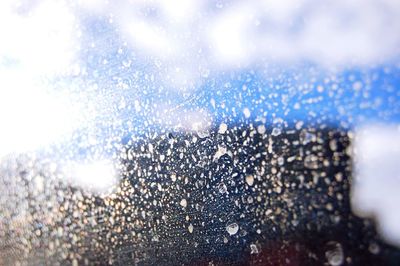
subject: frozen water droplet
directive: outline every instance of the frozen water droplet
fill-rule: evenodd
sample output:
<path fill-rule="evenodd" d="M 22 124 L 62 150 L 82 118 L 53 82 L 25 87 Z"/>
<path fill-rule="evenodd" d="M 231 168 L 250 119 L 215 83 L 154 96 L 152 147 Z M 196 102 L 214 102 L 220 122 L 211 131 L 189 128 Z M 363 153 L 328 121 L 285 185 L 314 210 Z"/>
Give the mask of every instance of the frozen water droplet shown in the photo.
<path fill-rule="evenodd" d="M 229 234 L 230 235 L 234 235 L 238 232 L 239 228 L 238 224 L 236 223 L 232 223 L 226 226 L 226 230 Z"/>

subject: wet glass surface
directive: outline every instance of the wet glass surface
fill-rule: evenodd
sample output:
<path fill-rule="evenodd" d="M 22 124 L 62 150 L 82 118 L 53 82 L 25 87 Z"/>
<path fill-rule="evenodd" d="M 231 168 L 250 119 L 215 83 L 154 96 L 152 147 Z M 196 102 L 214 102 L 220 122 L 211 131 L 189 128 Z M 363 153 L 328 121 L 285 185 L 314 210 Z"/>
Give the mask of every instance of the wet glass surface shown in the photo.
<path fill-rule="evenodd" d="M 400 261 L 400 237 L 398 197 L 400 185 L 398 171 L 400 152 L 400 70 L 399 59 L 400 6 L 396 1 L 364 2 L 328 1 L 324 4 L 314 1 L 301 1 L 294 7 L 290 3 L 221 1 L 190 1 L 165 3 L 161 1 L 123 1 L 113 4 L 106 1 L 94 0 L 85 2 L 43 1 L 6 1 L 0 4 L 0 32 L 4 37 L 0 50 L 0 259 L 0 265 L 339 265 L 397 265 Z"/>

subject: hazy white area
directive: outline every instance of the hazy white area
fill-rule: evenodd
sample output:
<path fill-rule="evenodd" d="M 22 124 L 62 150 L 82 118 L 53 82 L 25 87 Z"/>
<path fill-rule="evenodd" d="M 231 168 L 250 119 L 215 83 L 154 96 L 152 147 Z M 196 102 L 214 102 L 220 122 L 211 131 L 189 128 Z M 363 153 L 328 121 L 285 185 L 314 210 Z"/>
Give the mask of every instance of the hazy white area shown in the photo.
<path fill-rule="evenodd" d="M 77 125 L 79 111 L 73 107 L 68 94 L 57 92 L 49 82 L 57 76 L 69 70 L 77 56 L 78 37 L 76 33 L 77 25 L 73 14 L 63 1 L 0 1 L 0 32 L 1 36 L 0 49 L 0 156 L 16 151 L 21 152 L 36 149 L 59 140 L 59 138 L 72 133 Z"/>
<path fill-rule="evenodd" d="M 365 217 L 375 217 L 378 223 L 378 228 L 382 236 L 391 243 L 400 246 L 400 195 L 399 191 L 400 185 L 400 126 L 376 125 L 370 125 L 359 129 L 355 136 L 355 147 L 354 149 L 356 173 L 352 185 L 352 209 L 358 214 Z"/>
<path fill-rule="evenodd" d="M 98 193 L 104 195 L 111 192 L 118 179 L 117 170 L 112 161 L 107 159 L 97 158 L 99 159 L 94 159 L 83 162 L 75 162 L 67 163 L 63 168 L 63 174 L 70 184 L 77 186 L 83 187 L 94 193 Z"/>
<path fill-rule="evenodd" d="M 79 46 L 79 25 L 73 12 L 67 5 L 65 1 L 53 1 L 49 0 L 33 1 L 21 1 L 5 0 L 0 2 L 0 32 L 1 36 L 0 49 L 0 76 L 6 75 L 3 71 L 17 71 L 23 77 L 36 77 L 40 75 L 49 76 L 64 73 L 70 68 L 76 58 Z"/>

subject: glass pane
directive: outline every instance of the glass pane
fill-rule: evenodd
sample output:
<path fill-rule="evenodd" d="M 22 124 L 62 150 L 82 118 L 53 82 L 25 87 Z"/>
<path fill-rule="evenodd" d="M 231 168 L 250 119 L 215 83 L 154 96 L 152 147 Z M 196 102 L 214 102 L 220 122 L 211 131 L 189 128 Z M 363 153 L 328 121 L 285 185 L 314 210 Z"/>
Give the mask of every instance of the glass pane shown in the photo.
<path fill-rule="evenodd" d="M 333 265 L 398 265 L 400 261 L 399 193 L 400 133 L 400 4 L 393 0 L 377 2 L 364 0 L 308 1 L 160 1 L 123 0 L 115 2 L 104 0 L 77 1 L 51 0 L 21 1 L 3 0 L 0 4 L 0 187 L 0 265 Z"/>

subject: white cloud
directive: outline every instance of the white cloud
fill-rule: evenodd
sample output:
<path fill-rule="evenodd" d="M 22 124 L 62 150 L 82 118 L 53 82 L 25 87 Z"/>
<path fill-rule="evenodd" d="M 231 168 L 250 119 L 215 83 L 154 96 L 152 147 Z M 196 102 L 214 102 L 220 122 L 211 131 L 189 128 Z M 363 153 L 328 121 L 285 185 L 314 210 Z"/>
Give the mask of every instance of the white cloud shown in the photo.
<path fill-rule="evenodd" d="M 196 59 L 201 48 L 202 55 L 223 68 L 233 65 L 255 63 L 261 60 L 272 61 L 279 63 L 305 60 L 325 65 L 352 64 L 368 64 L 388 60 L 399 55 L 400 33 L 400 2 L 393 0 L 380 1 L 368 0 L 353 0 L 325 1 L 309 0 L 289 1 L 227 1 L 219 8 L 211 1 L 184 1 L 184 5 L 177 1 L 123 1 L 110 10 L 105 8 L 103 12 L 112 12 L 122 28 L 132 28 L 124 33 L 131 37 L 133 46 L 140 51 L 148 52 L 171 63 L 179 61 L 182 57 Z M 174 48 L 178 53 L 171 53 Z"/>
<path fill-rule="evenodd" d="M 153 69 L 158 81 L 170 88 L 187 90 L 199 87 L 206 76 L 204 72 L 217 74 L 221 71 L 239 67 L 255 66 L 265 63 L 285 65 L 301 62 L 312 62 L 323 67 L 362 66 L 389 62 L 400 56 L 400 2 L 395 0 L 376 1 L 372 0 L 335 0 L 321 1 L 317 0 L 277 1 L 270 0 L 262 1 L 205 1 L 201 0 L 175 1 L 161 1 L 125 0 L 112 5 L 105 1 L 96 0 L 93 5 L 82 5 L 83 10 L 89 14 L 93 12 L 107 16 L 112 15 L 113 20 L 123 39 L 128 40 L 129 47 L 134 50 L 139 59 L 145 61 L 154 60 L 160 67 Z M 170 78 L 171 70 L 182 69 L 185 74 L 183 78 Z"/>

